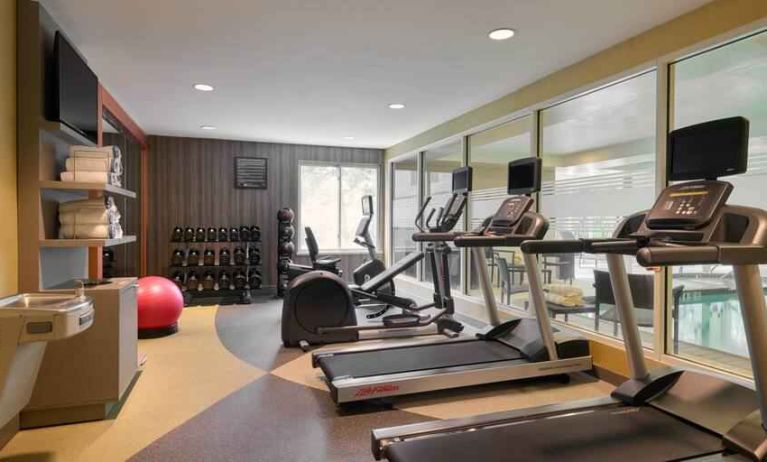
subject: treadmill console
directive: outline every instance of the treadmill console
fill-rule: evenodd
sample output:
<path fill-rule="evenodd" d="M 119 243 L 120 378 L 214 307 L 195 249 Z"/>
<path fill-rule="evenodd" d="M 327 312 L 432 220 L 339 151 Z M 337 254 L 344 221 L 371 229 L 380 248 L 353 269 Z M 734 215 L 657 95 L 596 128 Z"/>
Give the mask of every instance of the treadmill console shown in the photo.
<path fill-rule="evenodd" d="M 532 207 L 534 200 L 528 196 L 515 196 L 507 199 L 503 202 L 496 213 L 493 217 L 488 231 L 493 234 L 507 234 L 510 229 L 517 224 L 524 215 Z"/>
<path fill-rule="evenodd" d="M 719 181 L 703 180 L 682 183 L 667 187 L 660 195 L 655 204 L 647 215 L 645 223 L 648 229 L 652 230 L 665 229 L 679 229 L 690 230 L 699 229 L 709 224 L 717 215 L 720 209 L 726 202 L 733 188 L 730 183 Z"/>

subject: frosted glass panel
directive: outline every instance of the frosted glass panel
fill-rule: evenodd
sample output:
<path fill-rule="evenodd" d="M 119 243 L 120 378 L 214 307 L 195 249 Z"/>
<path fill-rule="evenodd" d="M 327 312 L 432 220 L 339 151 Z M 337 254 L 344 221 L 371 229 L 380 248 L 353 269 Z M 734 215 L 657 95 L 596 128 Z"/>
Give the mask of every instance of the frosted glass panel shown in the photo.
<path fill-rule="evenodd" d="M 540 196 L 542 213 L 550 219 L 550 227 L 546 239 L 601 238 L 611 236 L 619 222 L 628 215 L 650 207 L 654 200 L 656 142 L 655 133 L 656 75 L 653 71 L 614 84 L 542 111 L 541 116 L 543 171 L 543 184 Z M 585 254 L 562 254 L 542 257 L 541 265 L 545 282 L 557 285 L 550 290 L 549 310 L 552 315 L 573 324 L 611 336 L 619 336 L 621 329 L 614 305 L 604 256 Z M 648 347 L 653 344 L 653 324 L 652 283 L 654 275 L 639 266 L 634 259 L 626 258 L 627 266 L 632 276 L 632 290 L 642 294 L 641 300 L 635 295 L 636 314 L 643 340 Z"/>

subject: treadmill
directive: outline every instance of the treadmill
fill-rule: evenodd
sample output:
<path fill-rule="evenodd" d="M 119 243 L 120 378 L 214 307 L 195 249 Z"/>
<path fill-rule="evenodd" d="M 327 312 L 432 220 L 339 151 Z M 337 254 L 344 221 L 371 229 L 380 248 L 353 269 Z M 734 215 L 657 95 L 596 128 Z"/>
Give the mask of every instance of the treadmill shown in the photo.
<path fill-rule="evenodd" d="M 631 378 L 616 388 L 610 397 L 472 417 L 373 430 L 373 456 L 394 462 L 440 460 L 497 462 L 519 460 L 570 461 L 767 460 L 767 433 L 763 417 L 767 415 L 767 311 L 758 265 L 767 263 L 767 210 L 725 204 L 734 186 L 715 178 L 745 172 L 747 160 L 748 121 L 741 117 L 722 119 L 676 130 L 668 136 L 668 180 L 681 181 L 663 190 L 652 209 L 628 217 L 620 224 L 612 239 L 526 242 L 521 249 L 528 254 L 582 252 L 606 255 L 617 308 L 619 312 Z M 756 390 L 723 378 L 698 372 L 667 367 L 648 372 L 633 308 L 623 256 L 632 256 L 644 267 L 705 264 L 732 264 L 752 363 Z"/>
<path fill-rule="evenodd" d="M 492 326 L 487 333 L 448 341 L 441 339 L 385 348 L 379 346 L 317 352 L 312 355 L 312 366 L 321 368 L 329 385 L 331 396 L 336 404 L 528 378 L 560 375 L 592 369 L 588 340 L 552 332 L 545 304 L 538 307 L 536 318 L 519 318 L 503 323 L 499 322 L 495 299 L 484 260 L 483 248 L 495 246 L 518 246 L 527 240 L 543 238 L 548 228 L 548 222 L 543 216 L 530 210 L 533 203 L 532 194 L 540 189 L 540 159 L 530 158 L 510 163 L 508 168 L 510 197 L 503 201 L 496 213 L 479 229 L 470 233 L 419 232 L 412 235 L 415 241 L 432 243 L 453 241 L 456 246 L 471 248 Z M 535 258 L 531 257 L 525 261 L 533 270 L 529 275 L 531 292 L 541 291 L 540 279 Z M 445 258 L 442 268 L 432 268 L 442 275 L 441 280 L 450 279 Z"/>

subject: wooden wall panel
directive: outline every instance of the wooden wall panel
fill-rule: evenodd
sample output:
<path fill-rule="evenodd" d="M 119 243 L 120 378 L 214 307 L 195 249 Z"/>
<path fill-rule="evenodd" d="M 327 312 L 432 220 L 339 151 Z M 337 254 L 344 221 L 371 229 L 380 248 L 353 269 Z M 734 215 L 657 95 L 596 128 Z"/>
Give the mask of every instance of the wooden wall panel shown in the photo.
<path fill-rule="evenodd" d="M 298 166 L 301 161 L 383 164 L 383 150 L 202 139 L 150 136 L 149 140 L 148 185 L 149 189 L 148 256 L 148 274 L 165 275 L 172 250 L 170 236 L 174 226 L 224 226 L 259 225 L 262 230 L 265 285 L 274 285 L 276 278 L 276 213 L 282 207 L 298 208 Z M 268 188 L 264 190 L 243 190 L 234 188 L 234 158 L 239 156 L 268 158 Z M 363 260 L 364 255 L 343 255 L 343 268 L 346 275 Z"/>

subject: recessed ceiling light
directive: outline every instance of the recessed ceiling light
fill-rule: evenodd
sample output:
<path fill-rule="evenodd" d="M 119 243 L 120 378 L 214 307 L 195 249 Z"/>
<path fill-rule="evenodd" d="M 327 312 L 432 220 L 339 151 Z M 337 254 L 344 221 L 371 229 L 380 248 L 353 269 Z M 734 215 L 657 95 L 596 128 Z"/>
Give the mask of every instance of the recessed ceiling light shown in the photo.
<path fill-rule="evenodd" d="M 202 125 L 200 128 L 204 130 L 215 130 L 216 128 L 215 126 L 207 125 Z"/>
<path fill-rule="evenodd" d="M 388 107 L 391 109 L 396 109 L 394 110 L 400 109 L 404 109 L 405 107 L 405 105 L 401 103 L 393 103 L 388 105 Z"/>
<path fill-rule="evenodd" d="M 353 140 L 356 138 L 352 136 L 346 136 L 342 138 L 345 140 Z"/>
<path fill-rule="evenodd" d="M 500 28 L 489 32 L 488 36 L 490 39 L 499 41 L 503 40 L 507 40 L 515 35 L 515 30 L 508 28 Z"/>
<path fill-rule="evenodd" d="M 208 92 L 213 91 L 214 87 L 208 84 L 200 83 L 194 84 L 194 88 L 199 91 Z"/>

